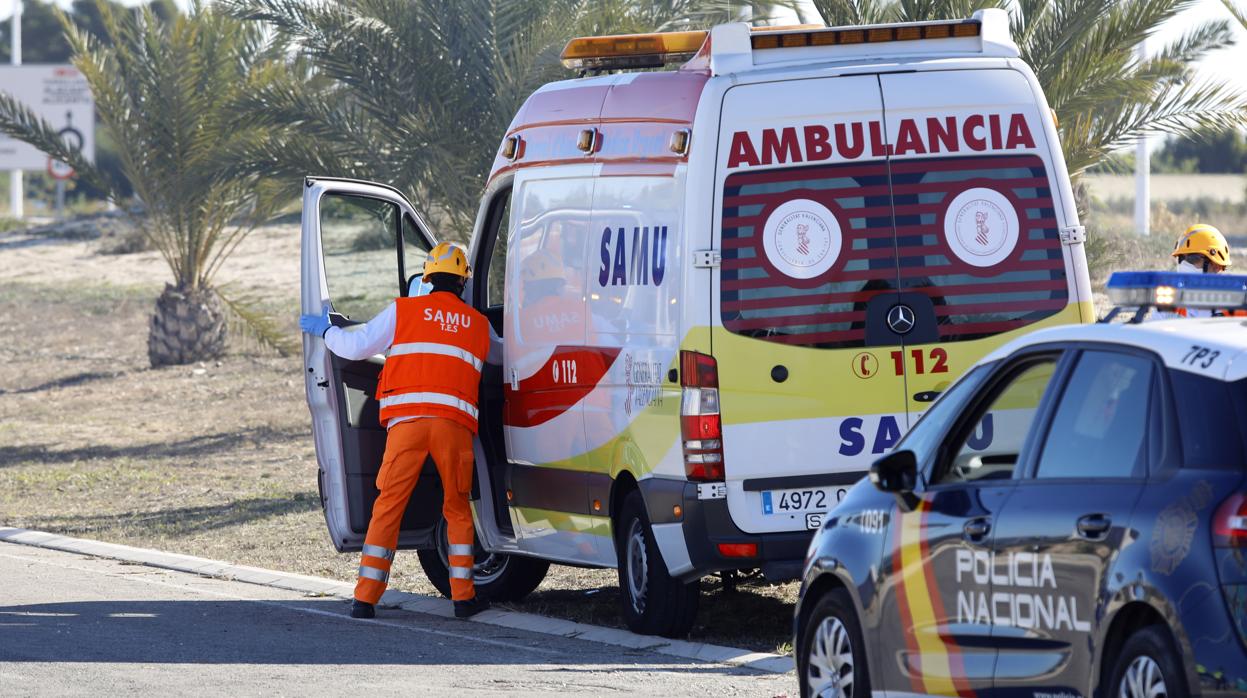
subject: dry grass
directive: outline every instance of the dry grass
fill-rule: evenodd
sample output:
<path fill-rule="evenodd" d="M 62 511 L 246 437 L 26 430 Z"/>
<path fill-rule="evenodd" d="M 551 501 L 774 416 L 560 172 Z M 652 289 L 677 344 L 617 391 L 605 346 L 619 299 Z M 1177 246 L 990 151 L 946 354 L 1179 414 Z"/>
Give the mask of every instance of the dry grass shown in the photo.
<path fill-rule="evenodd" d="M 5 341 L 0 346 L 0 523 L 343 580 L 354 578 L 356 556 L 338 554 L 330 547 L 316 493 L 316 469 L 298 359 L 283 359 L 242 352 L 207 365 L 151 370 L 147 365 L 145 348 L 147 321 L 160 281 L 123 286 L 80 280 L 71 286 L 0 280 L 0 317 L 5 317 Z M 715 580 L 708 580 L 694 639 L 771 652 L 789 640 L 796 584 L 772 585 L 753 580 L 728 593 Z M 517 609 L 599 624 L 619 625 L 617 581 L 614 570 L 586 570 L 554 566 L 542 587 Z M 393 583 L 399 589 L 434 594 L 413 553 L 400 556 Z M 119 263 L 142 254 L 109 257 Z M 274 296 L 284 301 L 292 295 L 288 289 Z M 0 239 L 0 265 L 7 264 Z"/>

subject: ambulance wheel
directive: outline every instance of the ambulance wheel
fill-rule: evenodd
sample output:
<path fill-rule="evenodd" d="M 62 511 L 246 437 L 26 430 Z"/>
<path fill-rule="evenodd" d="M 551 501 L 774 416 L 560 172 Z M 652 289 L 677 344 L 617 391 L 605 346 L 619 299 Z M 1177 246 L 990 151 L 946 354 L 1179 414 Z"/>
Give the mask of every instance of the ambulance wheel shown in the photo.
<path fill-rule="evenodd" d="M 798 671 L 801 698 L 860 698 L 871 695 L 870 682 L 861 630 L 851 597 L 845 589 L 835 589 L 820 598 L 804 625 L 798 648 Z"/>
<path fill-rule="evenodd" d="M 620 595 L 623 615 L 629 629 L 639 634 L 679 637 L 687 636 L 695 620 L 700 592 L 700 579 L 685 583 L 670 576 L 654 538 L 640 491 L 633 491 L 626 497 L 616 524 Z"/>
<path fill-rule="evenodd" d="M 1156 698 L 1188 695 L 1177 653 L 1170 638 L 1167 628 L 1162 625 L 1152 625 L 1143 628 L 1131 635 L 1126 641 L 1115 663 L 1110 688 L 1106 695 L 1112 698 Z"/>
<path fill-rule="evenodd" d="M 493 601 L 506 602 L 518 602 L 534 590 L 543 580 L 549 568 L 548 562 L 527 557 L 485 552 L 477 539 L 474 546 L 475 554 L 473 571 L 475 588 L 478 594 Z M 441 518 L 435 531 L 436 548 L 417 550 L 422 568 L 430 581 L 439 592 L 448 599 L 451 595 L 448 555 L 449 545 L 446 532 L 446 522 Z"/>

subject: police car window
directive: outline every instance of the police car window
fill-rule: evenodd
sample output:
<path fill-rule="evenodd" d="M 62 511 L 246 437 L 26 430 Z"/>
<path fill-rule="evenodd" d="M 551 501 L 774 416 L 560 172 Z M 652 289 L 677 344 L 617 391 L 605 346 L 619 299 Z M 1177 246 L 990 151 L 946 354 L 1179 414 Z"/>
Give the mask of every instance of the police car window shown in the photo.
<path fill-rule="evenodd" d="M 333 309 L 355 320 L 366 321 L 392 301 L 399 292 L 397 241 L 399 206 L 389 202 L 362 196 L 328 193 L 320 200 L 320 222 L 323 265 Z"/>
<path fill-rule="evenodd" d="M 1036 478 L 1077 478 L 1140 477 L 1146 475 L 1148 459 L 1147 435 L 1152 392 L 1153 364 L 1147 358 L 1110 352 L 1088 351 L 1083 354 L 1071 375 L 1057 407 L 1042 449 L 1036 474 Z"/>
<path fill-rule="evenodd" d="M 941 395 L 931 408 L 924 413 L 919 420 L 896 447 L 896 450 L 908 450 L 914 452 L 920 468 L 925 467 L 934 455 L 941 439 L 950 425 L 983 380 L 991 371 L 991 364 L 984 364 L 974 368 Z"/>
<path fill-rule="evenodd" d="M 1014 374 L 984 409 L 980 408 L 972 430 L 958 440 L 956 455 L 948 462 L 935 480 L 936 484 L 1011 479 L 1024 444 L 1055 371 L 1056 358 L 1044 358 L 1029 364 Z"/>
<path fill-rule="evenodd" d="M 1247 415 L 1242 409 L 1247 401 L 1247 379 L 1229 383 L 1183 371 L 1172 370 L 1170 374 L 1178 420 L 1183 464 L 1187 467 L 1197 468 L 1240 469 L 1244 467 L 1244 454 L 1242 434 L 1247 432 L 1243 417 Z"/>

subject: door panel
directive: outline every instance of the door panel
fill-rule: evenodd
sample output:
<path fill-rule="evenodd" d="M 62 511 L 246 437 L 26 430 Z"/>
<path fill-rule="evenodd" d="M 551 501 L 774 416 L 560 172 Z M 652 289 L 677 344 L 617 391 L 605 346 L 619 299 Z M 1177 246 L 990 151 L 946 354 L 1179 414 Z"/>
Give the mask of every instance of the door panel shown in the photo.
<path fill-rule="evenodd" d="M 931 483 L 907 511 L 898 511 L 890 563 L 896 583 L 882 593 L 884 617 L 897 621 L 884 624 L 878 647 L 892 655 L 883 659 L 898 669 L 879 677 L 882 690 L 947 695 L 991 692 L 998 653 L 990 618 L 984 619 L 996 597 L 991 553 L 999 514 L 1015 494 L 1017 465 L 1041 413 L 1041 407 L 1057 366 L 1056 356 L 1046 356 L 1002 369 L 970 403 L 969 413 L 944 441 L 944 448 L 931 447 L 928 435 L 921 433 L 905 445 L 923 455 L 922 467 Z M 995 439 L 984 439 L 985 423 L 996 422 Z M 1007 411 L 1012 419 L 998 418 Z"/>
<path fill-rule="evenodd" d="M 343 180 L 308 179 L 303 202 L 301 278 L 301 312 L 318 315 L 329 306 L 333 325 L 348 328 L 370 319 L 403 291 L 407 264 L 417 266 L 418 260 L 405 260 L 431 248 L 432 243 L 419 216 L 398 192 L 383 186 Z M 360 549 L 377 493 L 375 482 L 385 447 L 386 431 L 379 421 L 375 392 L 384 357 L 376 356 L 360 361 L 347 361 L 328 351 L 322 338 L 303 335 L 306 389 L 320 473 L 322 503 L 332 542 L 339 551 Z M 425 546 L 440 509 L 440 486 L 434 469 L 426 468 L 409 504 L 400 535 L 400 547 Z"/>
<path fill-rule="evenodd" d="M 603 360 L 585 348 L 587 328 L 586 286 L 594 181 L 588 168 L 578 176 L 539 177 L 530 170 L 517 174 L 512 194 L 513 224 L 506 261 L 503 370 L 505 402 L 503 419 L 508 468 L 508 487 L 513 493 L 510 509 L 520 548 L 549 558 L 581 561 L 594 557 L 598 530 L 588 503 L 586 444 L 582 401 L 603 373 Z"/>
<path fill-rule="evenodd" d="M 1068 263 L 1058 232 L 1074 212 L 1062 210 L 1050 149 L 1036 97 L 1025 77 L 1015 70 L 928 71 L 880 76 L 886 114 L 888 142 L 894 145 L 889 161 L 897 240 L 900 287 L 915 315 L 914 328 L 903 336 L 910 423 L 926 406 L 913 396 L 942 389 L 1009 334 L 1042 321 L 1078 322 L 1079 318 L 1066 271 Z"/>
<path fill-rule="evenodd" d="M 1056 409 L 1033 476 L 1022 482 L 999 518 L 993 576 L 1008 582 L 993 589 L 1009 602 L 992 611 L 996 637 L 1004 638 L 996 673 L 997 687 L 1090 695 L 1096 649 L 1092 638 L 1101 637 L 1098 604 L 1125 581 L 1108 578 L 1115 560 L 1135 541 L 1131 518 L 1156 448 L 1149 434 L 1160 430 L 1148 427 L 1159 417 L 1150 407 L 1157 388 L 1152 360 L 1136 355 L 1089 351 L 1079 357 Z"/>
<path fill-rule="evenodd" d="M 764 479 L 782 491 L 784 478 L 824 474 L 830 507 L 849 473 L 862 473 L 876 457 L 896 443 L 904 429 L 904 380 L 888 358 L 896 336 L 879 332 L 896 297 L 897 270 L 879 78 L 870 75 L 742 85 L 728 90 L 723 101 L 717 180 L 721 200 L 715 219 L 714 243 L 723 258 L 716 276 L 717 304 L 711 307 L 713 352 L 718 363 L 729 510 L 736 525 L 753 534 L 806 528 L 805 512 L 784 512 L 765 505 L 773 492 L 745 486 L 746 480 Z M 816 431 L 833 435 L 830 449 L 825 439 L 788 439 L 791 432 L 811 433 Z"/>

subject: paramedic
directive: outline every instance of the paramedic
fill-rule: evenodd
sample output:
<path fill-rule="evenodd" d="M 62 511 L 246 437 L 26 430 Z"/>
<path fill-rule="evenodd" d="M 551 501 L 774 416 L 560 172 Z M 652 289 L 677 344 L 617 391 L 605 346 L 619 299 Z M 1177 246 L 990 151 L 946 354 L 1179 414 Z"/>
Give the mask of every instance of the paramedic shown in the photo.
<path fill-rule="evenodd" d="M 330 352 L 349 360 L 360 360 L 389 349 L 378 387 L 381 420 L 388 430 L 386 449 L 376 483 L 379 490 L 365 540 L 351 615 L 357 618 L 374 618 L 376 605 L 385 590 L 397 546 L 401 520 L 427 456 L 431 454 L 444 488 L 443 512 L 447 523 L 449 575 L 456 617 L 466 618 L 488 608 L 488 600 L 476 596 L 473 582 L 474 530 L 469 501 L 473 470 L 473 437 L 477 429 L 478 391 L 482 366 L 491 345 L 487 319 L 460 299 L 471 271 L 462 248 L 443 242 L 430 251 L 422 279 L 433 288 L 429 295 L 397 299 L 369 322 L 349 330 L 330 326 L 327 306 L 323 316 L 303 315 L 300 323 L 305 332 L 323 337 Z"/>
<path fill-rule="evenodd" d="M 1231 266 L 1228 242 L 1216 227 L 1204 224 L 1194 224 L 1187 229 L 1177 242 L 1171 256 L 1177 259 L 1177 271 L 1184 273 L 1222 273 Z M 1178 308 L 1176 314 L 1183 317 L 1209 317 L 1222 313 L 1206 310 Z"/>

